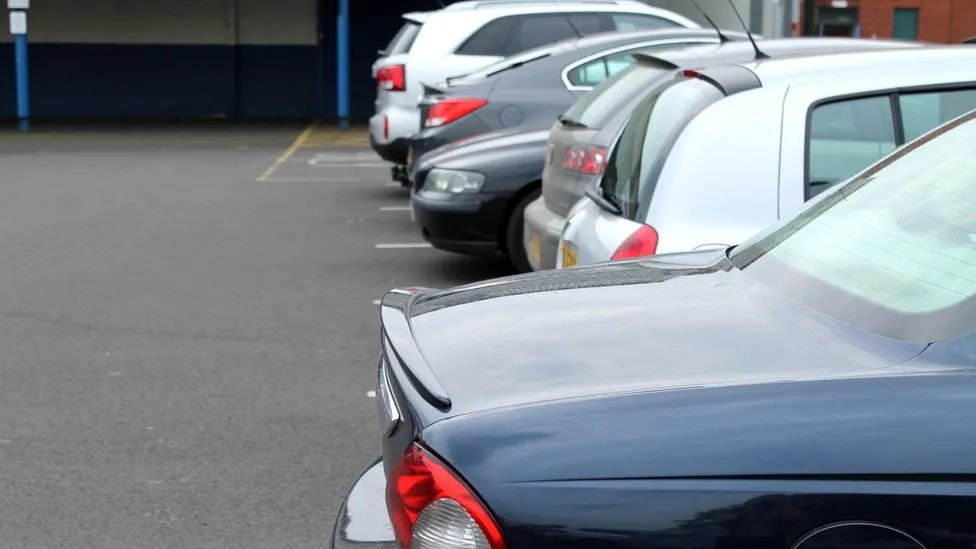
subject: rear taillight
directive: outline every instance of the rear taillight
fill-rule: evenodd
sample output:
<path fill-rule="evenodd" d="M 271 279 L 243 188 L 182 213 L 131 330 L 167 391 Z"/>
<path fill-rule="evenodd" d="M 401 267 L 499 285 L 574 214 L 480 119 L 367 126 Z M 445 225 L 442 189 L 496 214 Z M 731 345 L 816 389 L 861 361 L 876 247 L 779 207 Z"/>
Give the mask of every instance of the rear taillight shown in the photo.
<path fill-rule="evenodd" d="M 414 443 L 407 450 L 394 466 L 387 484 L 387 506 L 399 546 L 404 549 L 506 549 L 500 529 L 486 508 L 467 486 L 450 470 L 429 452 Z"/>
<path fill-rule="evenodd" d="M 618 248 L 612 256 L 611 260 L 618 260 L 655 255 L 658 243 L 659 235 L 653 227 L 647 225 L 643 225 L 628 237 Z"/>
<path fill-rule="evenodd" d="M 378 86 L 384 90 L 389 91 L 406 91 L 405 70 L 405 65 L 394 65 L 380 69 L 377 73 Z"/>
<path fill-rule="evenodd" d="M 607 156 L 607 149 L 603 147 L 579 145 L 573 145 L 566 148 L 563 155 L 562 167 L 565 169 L 591 175 L 598 175 L 602 173 L 605 167 Z"/>
<path fill-rule="evenodd" d="M 463 117 L 486 105 L 487 101 L 483 99 L 445 99 L 434 104 L 430 109 L 424 123 L 425 127 L 436 127 L 445 125 Z"/>

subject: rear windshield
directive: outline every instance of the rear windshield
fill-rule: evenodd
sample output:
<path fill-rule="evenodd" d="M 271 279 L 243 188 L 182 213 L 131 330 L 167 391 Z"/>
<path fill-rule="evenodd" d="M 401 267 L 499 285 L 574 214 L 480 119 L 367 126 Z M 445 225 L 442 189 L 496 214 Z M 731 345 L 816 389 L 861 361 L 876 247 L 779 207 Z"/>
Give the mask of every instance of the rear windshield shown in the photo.
<path fill-rule="evenodd" d="M 447 79 L 451 84 L 455 85 L 483 79 L 494 75 L 556 54 L 575 49 L 575 41 L 570 41 L 546 45 L 528 50 L 524 52 L 507 57 L 486 66 L 474 72 Z"/>
<path fill-rule="evenodd" d="M 408 53 L 421 29 L 421 25 L 412 21 L 406 21 L 388 45 L 385 51 L 385 56 L 390 56 L 399 54 Z"/>
<path fill-rule="evenodd" d="M 976 156 L 976 113 L 971 113 L 915 141 L 857 176 L 854 180 L 823 193 L 798 217 L 781 223 L 735 249 L 730 259 L 741 269 L 790 298 L 848 324 L 886 337 L 925 343 L 956 338 L 976 329 Z"/>
<path fill-rule="evenodd" d="M 637 221 L 639 207 L 642 201 L 649 201 L 664 163 L 678 137 L 692 119 L 710 105 L 722 99 L 724 95 L 714 86 L 698 79 L 678 78 L 661 83 L 649 96 L 640 103 L 625 126 L 609 157 L 601 183 L 601 190 L 606 198 L 620 207 L 623 217 Z"/>
<path fill-rule="evenodd" d="M 600 128 L 621 108 L 629 101 L 669 73 L 668 70 L 638 64 L 634 64 L 621 70 L 604 81 L 577 101 L 565 114 L 566 118 L 582 124 L 591 128 Z"/>

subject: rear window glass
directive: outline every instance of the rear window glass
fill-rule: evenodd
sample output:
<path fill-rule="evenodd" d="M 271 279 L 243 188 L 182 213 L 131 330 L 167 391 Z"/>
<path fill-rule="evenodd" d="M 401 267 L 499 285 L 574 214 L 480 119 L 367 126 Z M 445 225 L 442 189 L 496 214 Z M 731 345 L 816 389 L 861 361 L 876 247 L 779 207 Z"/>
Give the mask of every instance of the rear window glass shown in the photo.
<path fill-rule="evenodd" d="M 558 43 L 528 50 L 522 53 L 507 57 L 499 61 L 490 64 L 474 72 L 460 76 L 452 77 L 448 79 L 451 84 L 458 84 L 471 82 L 483 79 L 516 67 L 576 48 L 573 43 Z"/>
<path fill-rule="evenodd" d="M 665 161 L 678 137 L 692 119 L 710 105 L 722 99 L 724 95 L 714 86 L 698 79 L 679 78 L 663 83 L 638 105 L 622 132 L 609 157 L 601 183 L 601 189 L 605 197 L 619 206 L 625 219 L 637 220 L 640 202 L 649 200 Z"/>
<path fill-rule="evenodd" d="M 409 52 L 421 28 L 420 24 L 408 20 L 400 29 L 386 48 L 385 53 L 388 56 L 400 54 Z"/>
<path fill-rule="evenodd" d="M 745 272 L 810 308 L 821 311 L 841 321 L 882 336 L 925 343 L 958 337 L 976 329 L 976 192 L 976 123 L 971 115 L 914 142 L 848 183 L 824 194 L 799 216 L 742 246 L 730 257 Z"/>
<path fill-rule="evenodd" d="M 599 128 L 632 98 L 648 88 L 669 73 L 667 70 L 639 65 L 631 65 L 612 75 L 582 97 L 566 111 L 565 117 L 593 128 Z"/>

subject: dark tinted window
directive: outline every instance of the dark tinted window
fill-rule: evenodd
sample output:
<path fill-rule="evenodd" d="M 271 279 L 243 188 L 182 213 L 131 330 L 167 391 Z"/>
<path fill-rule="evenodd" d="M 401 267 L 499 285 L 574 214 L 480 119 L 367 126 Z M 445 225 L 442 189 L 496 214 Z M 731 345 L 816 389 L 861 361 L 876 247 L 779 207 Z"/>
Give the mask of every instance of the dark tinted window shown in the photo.
<path fill-rule="evenodd" d="M 811 198 L 833 185 L 850 177 L 894 150 L 896 146 L 895 128 L 889 95 L 833 102 L 815 107 L 811 115 L 808 148 L 808 181 L 809 187 L 807 198 Z"/>
<path fill-rule="evenodd" d="M 577 121 L 589 127 L 598 128 L 630 100 L 637 95 L 650 88 L 653 84 L 672 72 L 663 69 L 637 65 L 631 65 L 612 76 L 579 99 L 576 103 L 566 111 L 565 116 L 570 119 Z"/>
<path fill-rule="evenodd" d="M 611 14 L 611 19 L 616 30 L 623 31 L 628 31 L 670 28 L 681 28 L 681 26 L 675 22 L 650 15 L 630 14 Z"/>
<path fill-rule="evenodd" d="M 462 55 L 496 56 L 503 57 L 509 54 L 509 43 L 520 20 L 516 17 L 503 17 L 490 22 L 477 31 L 458 48 L 455 53 Z"/>
<path fill-rule="evenodd" d="M 736 249 L 730 258 L 742 269 L 792 299 L 856 327 L 885 337 L 922 342 L 929 342 L 955 338 L 976 329 L 976 156 L 976 123 L 970 115 L 911 144 L 852 181 L 818 198 L 800 215 L 775 227 Z"/>
<path fill-rule="evenodd" d="M 610 155 L 601 183 L 601 190 L 608 199 L 616 203 L 621 208 L 623 217 L 632 220 L 636 219 L 640 201 L 649 199 L 652 194 L 662 167 L 675 142 L 688 123 L 708 106 L 722 99 L 724 95 L 714 86 L 698 79 L 679 78 L 663 83 L 641 102 L 624 128 L 619 139 Z"/>
<path fill-rule="evenodd" d="M 597 13 L 577 13 L 573 14 L 567 14 L 566 16 L 579 35 L 584 36 L 606 31 L 613 30 L 612 28 L 608 28 L 604 23 L 605 15 Z"/>
<path fill-rule="evenodd" d="M 522 18 L 516 37 L 516 47 L 518 51 L 536 47 L 578 36 L 576 31 L 565 14 L 557 15 L 529 16 Z M 510 50 L 509 54 L 517 53 Z"/>

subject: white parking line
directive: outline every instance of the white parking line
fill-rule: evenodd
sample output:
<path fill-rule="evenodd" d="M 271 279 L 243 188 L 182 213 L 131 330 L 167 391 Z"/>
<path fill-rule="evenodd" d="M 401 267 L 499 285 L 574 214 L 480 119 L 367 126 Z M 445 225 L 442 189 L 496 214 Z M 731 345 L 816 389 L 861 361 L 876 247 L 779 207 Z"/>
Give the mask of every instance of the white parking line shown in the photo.
<path fill-rule="evenodd" d="M 411 205 L 407 205 L 405 206 L 380 206 L 380 211 L 392 212 L 407 211 L 411 211 Z"/>
<path fill-rule="evenodd" d="M 379 243 L 375 245 L 376 249 L 411 249 L 430 248 L 431 244 L 423 242 L 414 242 L 410 243 Z"/>
<path fill-rule="evenodd" d="M 366 395 L 367 397 L 372 399 L 376 398 L 376 394 L 375 390 L 369 390 L 371 391 L 367 391 Z"/>
<path fill-rule="evenodd" d="M 381 304 L 381 300 L 379 299 L 374 299 L 372 302 L 373 305 L 379 305 Z"/>
<path fill-rule="evenodd" d="M 387 187 L 399 187 L 403 185 L 399 182 L 395 181 L 392 181 L 385 183 L 386 188 Z"/>

